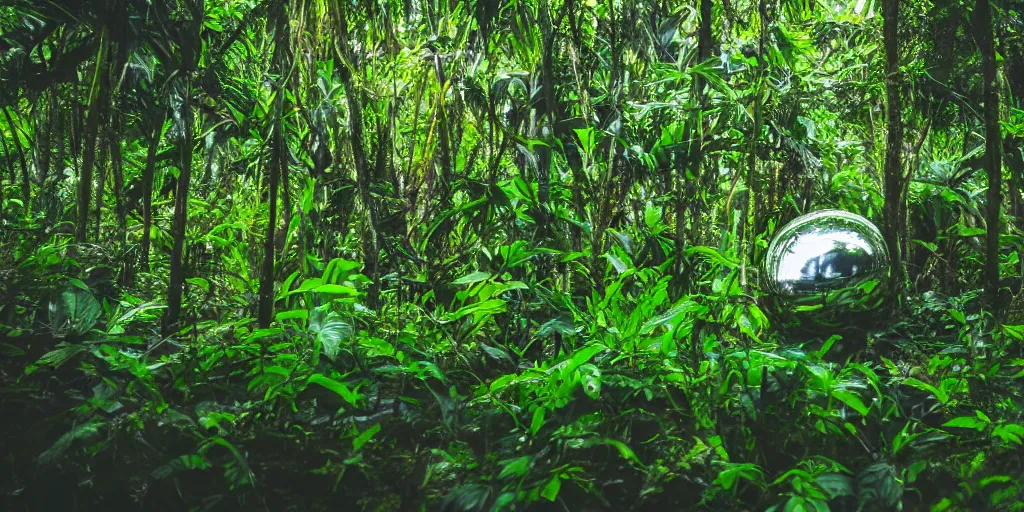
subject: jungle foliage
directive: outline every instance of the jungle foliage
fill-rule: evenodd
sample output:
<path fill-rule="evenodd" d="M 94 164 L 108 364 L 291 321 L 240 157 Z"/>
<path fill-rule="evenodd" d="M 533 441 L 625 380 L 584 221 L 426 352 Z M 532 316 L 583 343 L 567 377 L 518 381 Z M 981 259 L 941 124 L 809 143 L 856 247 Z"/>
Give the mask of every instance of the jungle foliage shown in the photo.
<path fill-rule="evenodd" d="M 1021 305 L 1024 147 L 1024 4 L 1005 0 L 5 0 L 0 10 L 0 504 L 4 510 L 446 510 L 968 511 L 1024 509 L 1024 309 Z M 778 332 L 764 303 L 758 268 L 772 234 L 788 220 L 818 208 L 840 208 L 866 216 L 881 226 L 895 264 L 887 307 L 873 321 L 824 336 Z"/>

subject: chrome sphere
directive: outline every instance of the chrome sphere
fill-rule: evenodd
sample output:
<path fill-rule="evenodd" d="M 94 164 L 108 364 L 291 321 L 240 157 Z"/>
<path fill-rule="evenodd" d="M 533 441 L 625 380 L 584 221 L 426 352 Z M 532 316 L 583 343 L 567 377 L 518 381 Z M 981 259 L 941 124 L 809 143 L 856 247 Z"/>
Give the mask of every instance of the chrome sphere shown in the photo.
<path fill-rule="evenodd" d="M 769 311 L 776 314 L 776 323 L 784 327 L 847 327 L 863 321 L 862 315 L 878 309 L 885 301 L 890 265 L 885 242 L 879 229 L 862 216 L 839 210 L 821 210 L 798 217 L 779 229 L 768 248 L 762 270 L 763 288 L 768 293 Z"/>

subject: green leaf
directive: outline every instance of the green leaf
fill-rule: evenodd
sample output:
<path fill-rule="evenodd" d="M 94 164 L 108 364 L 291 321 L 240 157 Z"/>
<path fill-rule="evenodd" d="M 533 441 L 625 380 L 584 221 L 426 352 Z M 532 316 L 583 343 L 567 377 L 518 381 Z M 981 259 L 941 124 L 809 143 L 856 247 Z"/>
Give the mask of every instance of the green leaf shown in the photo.
<path fill-rule="evenodd" d="M 938 253 L 938 245 L 934 243 L 928 242 L 921 240 L 916 239 L 911 241 L 924 247 L 933 253 Z"/>
<path fill-rule="evenodd" d="M 279 366 L 265 366 L 262 371 L 266 374 L 276 375 L 282 377 L 286 379 L 291 376 L 291 371 L 287 368 Z"/>
<path fill-rule="evenodd" d="M 743 478 L 747 480 L 756 481 L 760 480 L 762 473 L 760 469 L 756 465 L 749 463 L 730 463 L 727 468 L 720 472 L 713 482 L 720 485 L 726 490 L 731 489 L 739 478 Z"/>
<path fill-rule="evenodd" d="M 337 283 L 349 278 L 352 272 L 360 268 L 362 263 L 342 258 L 334 258 L 326 265 L 322 277 L 322 283 Z"/>
<path fill-rule="evenodd" d="M 330 359 L 335 359 L 341 348 L 341 342 L 353 334 L 353 328 L 341 319 L 339 315 L 333 311 L 326 313 L 321 309 L 314 309 L 309 322 L 309 331 L 315 335 L 315 343 L 322 348 L 324 354 Z"/>
<path fill-rule="evenodd" d="M 106 420 L 100 416 L 93 416 L 89 421 L 76 425 L 68 432 L 62 436 L 48 449 L 38 456 L 38 460 L 41 465 L 48 465 L 57 461 L 73 445 L 75 441 L 93 439 L 99 432 L 100 428 L 106 425 Z"/>
<path fill-rule="evenodd" d="M 580 349 L 573 353 L 569 361 L 567 369 L 570 372 L 574 371 L 587 362 L 593 357 L 599 353 L 604 351 L 607 347 L 595 344 L 591 344 Z"/>
<path fill-rule="evenodd" d="M 638 458 L 633 450 L 623 442 L 613 439 L 606 438 L 602 440 L 602 443 L 610 445 L 618 449 L 621 456 L 625 459 L 636 464 L 641 467 L 644 467 L 643 463 Z"/>
<path fill-rule="evenodd" d="M 981 236 L 986 234 L 986 230 L 984 228 L 974 227 L 968 227 L 961 223 L 957 225 L 959 235 L 962 237 L 970 237 Z"/>
<path fill-rule="evenodd" d="M 531 435 L 536 435 L 539 430 L 543 425 L 546 411 L 547 410 L 543 407 L 538 406 L 533 413 L 530 427 L 530 431 Z"/>
<path fill-rule="evenodd" d="M 984 429 L 986 425 L 986 423 L 975 418 L 976 417 L 962 416 L 953 419 L 943 424 L 943 427 L 974 429 L 980 431 Z"/>
<path fill-rule="evenodd" d="M 467 315 L 472 314 L 493 315 L 507 311 L 507 302 L 501 299 L 490 299 L 485 301 L 469 304 L 460 308 L 447 317 L 451 320 L 457 320 Z M 479 319 L 476 315 L 475 319 Z"/>
<path fill-rule="evenodd" d="M 233 471 L 231 470 L 225 472 L 226 476 L 233 474 L 234 478 L 234 482 L 232 488 L 236 485 L 255 485 L 255 477 L 248 465 L 246 460 L 238 450 L 238 449 L 222 437 L 215 436 L 209 438 L 199 447 L 198 452 L 200 455 L 204 455 L 215 445 L 220 446 L 228 450 L 237 466 Z"/>
<path fill-rule="evenodd" d="M 648 334 L 658 327 L 666 324 L 674 320 L 687 312 L 691 312 L 699 308 L 698 304 L 691 300 L 687 299 L 681 303 L 674 306 L 663 314 L 653 318 L 644 323 L 640 330 L 640 334 Z"/>
<path fill-rule="evenodd" d="M 501 471 L 498 478 L 500 479 L 504 479 L 511 476 L 518 477 L 525 475 L 529 468 L 530 456 L 522 456 L 508 462 Z"/>
<path fill-rule="evenodd" d="M 318 373 L 310 376 L 307 381 L 307 385 L 312 384 L 317 384 L 337 394 L 344 400 L 353 406 L 357 406 L 362 395 L 352 391 L 344 384 Z"/>
<path fill-rule="evenodd" d="M 489 279 L 491 276 L 491 274 L 487 272 L 475 271 L 456 280 L 451 283 L 454 285 L 464 285 L 471 284 Z"/>
<path fill-rule="evenodd" d="M 620 275 L 628 269 L 628 266 L 618 257 L 611 254 L 605 254 L 605 256 L 612 265 L 616 272 L 616 273 Z"/>
<path fill-rule="evenodd" d="M 277 313 L 275 317 L 278 322 L 281 322 L 285 320 L 307 320 L 309 316 L 309 311 L 302 309 L 297 309 L 295 310 L 285 311 Z"/>
<path fill-rule="evenodd" d="M 964 313 L 957 310 L 949 309 L 948 312 L 951 317 L 957 322 L 961 324 L 966 324 L 966 319 Z"/>
<path fill-rule="evenodd" d="M 49 366 L 57 368 L 64 364 L 71 358 L 87 350 L 86 346 L 82 344 L 73 344 L 62 342 L 53 350 L 43 355 L 32 365 L 26 368 L 25 373 L 30 374 L 35 371 L 41 366 Z"/>
<path fill-rule="evenodd" d="M 945 404 L 948 402 L 949 398 L 948 394 L 932 385 L 921 381 L 915 378 L 908 378 L 903 381 L 904 384 L 921 390 L 930 392 L 937 398 L 940 403 Z"/>
<path fill-rule="evenodd" d="M 443 509 L 448 510 L 471 511 L 478 511 L 483 509 L 487 502 L 490 495 L 490 487 L 482 484 L 467 484 L 454 489 L 445 497 Z"/>
<path fill-rule="evenodd" d="M 856 411 L 862 416 L 867 416 L 870 410 L 856 393 L 846 390 L 841 389 L 832 391 L 832 396 L 841 401 Z"/>
<path fill-rule="evenodd" d="M 552 502 L 555 501 L 560 490 L 560 477 L 556 475 L 547 483 L 541 492 L 541 496 L 546 499 Z"/>
<path fill-rule="evenodd" d="M 198 455 L 190 454 L 180 456 L 171 460 L 168 464 L 161 466 L 154 470 L 151 474 L 155 479 L 163 479 L 179 472 L 195 470 L 204 470 L 209 468 L 210 466 L 206 459 Z"/>
<path fill-rule="evenodd" d="M 595 132 L 593 127 L 587 127 L 585 128 L 575 128 L 574 130 L 580 142 L 580 146 L 584 153 L 589 154 L 593 153 L 595 145 Z"/>
<path fill-rule="evenodd" d="M 499 392 L 512 383 L 517 379 L 518 375 L 514 374 L 507 374 L 493 380 L 488 388 L 491 393 L 495 393 Z"/>
<path fill-rule="evenodd" d="M 499 495 L 491 509 L 491 512 L 500 512 L 508 509 L 515 501 L 517 496 L 515 492 L 505 492 Z"/>
<path fill-rule="evenodd" d="M 1005 333 L 1014 338 L 1021 341 L 1024 341 L 1024 325 L 1005 325 L 1005 323 L 1002 327 Z"/>
<path fill-rule="evenodd" d="M 102 313 L 100 304 L 89 291 L 69 288 L 62 292 L 56 300 L 49 302 L 49 319 L 51 328 L 55 336 L 59 338 L 69 335 L 81 336 L 89 332 L 97 322 Z"/>
<path fill-rule="evenodd" d="M 1024 438 L 1024 426 L 1016 424 L 1006 424 L 1002 425 L 999 425 L 993 429 L 993 436 L 998 437 L 1009 444 L 1011 442 L 1019 445 L 1022 444 L 1022 438 Z"/>
<path fill-rule="evenodd" d="M 353 439 L 353 450 L 358 451 L 381 430 L 381 424 L 375 424 Z"/>
<path fill-rule="evenodd" d="M 205 292 L 209 291 L 210 287 L 210 283 L 207 279 L 199 277 L 194 277 L 190 278 L 186 278 L 186 282 L 199 288 Z"/>
<path fill-rule="evenodd" d="M 318 293 L 342 295 L 350 297 L 358 297 L 358 291 L 354 288 L 350 286 L 335 284 L 323 284 L 313 289 Z"/>
<path fill-rule="evenodd" d="M 480 343 L 479 346 L 488 356 L 499 362 L 510 365 L 514 365 L 514 362 L 509 353 L 503 349 L 497 347 L 493 347 L 484 343 Z"/>
<path fill-rule="evenodd" d="M 146 302 L 135 307 L 127 311 L 111 321 L 108 325 L 108 333 L 115 327 L 120 328 L 124 326 L 131 320 L 142 313 L 151 310 L 166 309 L 166 305 L 161 305 L 154 302 Z M 142 318 L 150 318 L 155 319 L 156 315 L 148 315 Z"/>
<path fill-rule="evenodd" d="M 837 473 L 827 473 L 819 476 L 814 479 L 815 483 L 829 495 L 829 499 L 833 499 L 844 496 L 855 496 L 852 477 Z"/>
<path fill-rule="evenodd" d="M 204 21 L 204 26 L 209 29 L 216 32 L 223 32 L 223 27 L 219 21 L 212 19 L 208 19 Z"/>
<path fill-rule="evenodd" d="M 687 256 L 691 256 L 695 254 L 699 254 L 704 256 L 713 262 L 731 269 L 739 266 L 739 262 L 735 260 L 728 258 L 717 249 L 711 247 L 701 246 L 692 246 L 687 248 L 685 252 Z"/>

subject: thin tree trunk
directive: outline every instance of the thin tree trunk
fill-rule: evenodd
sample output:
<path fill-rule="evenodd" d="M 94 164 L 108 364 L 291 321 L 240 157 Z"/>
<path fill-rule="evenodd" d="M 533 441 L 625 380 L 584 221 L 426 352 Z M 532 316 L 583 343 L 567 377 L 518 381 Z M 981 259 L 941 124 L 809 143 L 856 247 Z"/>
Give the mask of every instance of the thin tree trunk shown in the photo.
<path fill-rule="evenodd" d="M 21 172 L 23 200 L 27 206 L 30 199 L 30 185 L 27 162 L 23 146 L 22 146 L 18 132 L 12 117 L 8 109 L 4 108 L 3 110 L 14 139 L 16 149 L 18 153 Z M 12 171 L 12 184 L 14 180 L 13 169 Z"/>
<path fill-rule="evenodd" d="M 358 92 L 352 82 L 347 67 L 353 63 L 348 50 L 348 24 L 346 18 L 346 9 L 340 7 L 335 10 L 337 30 L 337 52 L 342 61 L 342 81 L 349 108 L 349 122 L 351 134 L 351 143 L 358 187 L 361 200 L 367 210 L 369 236 L 364 238 L 364 265 L 370 278 L 373 282 L 368 293 L 368 306 L 375 307 L 377 298 L 377 270 L 380 248 L 377 229 L 377 214 L 375 205 L 370 192 L 370 170 L 365 152 L 362 113 L 362 107 Z"/>
<path fill-rule="evenodd" d="M 264 251 L 259 290 L 258 324 L 262 328 L 270 327 L 273 315 L 274 295 L 275 243 L 275 230 L 277 226 L 277 206 L 279 183 L 283 168 L 288 164 L 285 153 L 284 126 L 282 117 L 284 113 L 283 102 L 285 87 L 284 77 L 285 65 L 284 53 L 289 39 L 286 34 L 287 26 L 286 14 L 283 1 L 280 3 L 276 18 L 277 24 L 275 31 L 275 47 L 273 63 L 281 80 L 278 84 L 278 89 L 275 100 L 275 116 L 270 161 L 268 169 L 269 190 L 268 195 L 269 211 L 264 243 Z"/>
<path fill-rule="evenodd" d="M 281 148 L 282 154 L 282 161 L 279 168 L 280 178 L 281 212 L 283 223 L 286 230 L 290 228 L 291 221 L 293 212 L 292 199 L 289 188 L 290 178 L 290 170 L 289 163 L 291 158 L 288 147 L 285 145 Z M 282 122 L 282 130 L 284 130 L 284 123 Z M 287 250 L 286 246 L 283 251 Z M 284 252 L 281 256 L 284 257 Z"/>
<path fill-rule="evenodd" d="M 45 120 L 42 127 L 37 130 L 37 147 L 39 167 L 37 177 L 40 184 L 45 183 L 50 173 L 52 153 L 53 136 L 55 132 L 54 128 L 56 124 L 57 116 L 57 102 L 56 87 L 52 87 L 49 92 L 47 110 Z"/>
<path fill-rule="evenodd" d="M 56 179 L 61 182 L 64 177 L 66 153 L 66 144 L 64 135 L 67 124 L 64 114 L 63 109 L 58 107 L 56 91 L 56 86 L 54 89 L 54 105 L 57 109 L 55 113 L 55 123 L 52 131 L 55 135 L 57 148 L 56 173 Z"/>
<path fill-rule="evenodd" d="M 892 293 L 897 297 L 902 293 L 905 275 L 905 271 L 900 239 L 902 230 L 899 224 L 902 210 L 906 208 L 905 199 L 902 194 L 902 161 L 903 131 L 899 63 L 898 24 L 899 0 L 883 0 L 883 33 L 886 61 L 886 85 L 888 126 L 884 172 L 885 182 L 884 226 L 886 243 L 889 249 L 893 269 L 891 279 Z"/>
<path fill-rule="evenodd" d="M 94 240 L 99 241 L 101 232 L 102 213 L 108 166 L 107 160 L 110 147 L 109 143 L 107 142 L 110 137 L 110 132 L 109 119 L 104 119 L 105 123 L 97 143 L 100 147 L 100 155 L 96 167 L 98 172 L 97 176 L 96 201 L 94 213 L 95 231 L 95 235 Z"/>
<path fill-rule="evenodd" d="M 762 129 L 762 89 L 765 61 L 763 57 L 765 46 L 768 19 L 767 12 L 767 0 L 758 0 L 758 10 L 760 18 L 760 27 L 758 39 L 758 66 L 756 74 L 753 103 L 752 109 L 754 118 L 750 136 L 750 146 L 748 150 L 747 175 L 747 197 L 746 212 L 744 216 L 743 245 L 743 253 L 746 259 L 753 263 L 756 249 L 756 244 L 749 243 L 763 227 L 761 221 L 763 206 L 771 206 L 760 198 L 760 184 L 757 169 L 757 151 Z M 747 285 L 745 271 L 741 277 L 743 286 Z"/>
<path fill-rule="evenodd" d="M 447 113 L 445 109 L 444 92 L 447 81 L 443 69 L 443 64 L 439 55 L 434 56 L 436 76 L 438 80 L 437 115 L 436 129 L 438 134 L 439 162 L 438 182 L 439 186 L 435 194 L 442 213 L 452 207 L 453 160 L 450 136 L 451 132 L 451 127 Z M 433 246 L 439 250 L 437 256 L 443 260 L 449 241 L 449 236 L 454 224 L 450 217 L 443 220 L 431 236 Z"/>
<path fill-rule="evenodd" d="M 984 161 L 988 178 L 987 203 L 987 229 L 985 269 L 985 287 L 987 298 L 991 307 L 998 309 L 999 261 L 999 241 L 1001 205 L 1002 200 L 1001 187 L 1001 150 L 1002 140 L 999 123 L 999 96 L 996 72 L 996 53 L 994 43 L 990 1 L 986 0 L 978 0 L 975 9 L 975 17 L 973 25 L 974 37 L 982 57 L 982 72 L 984 83 L 984 111 L 986 148 Z"/>
<path fill-rule="evenodd" d="M 694 120 L 690 133 L 690 146 L 685 159 L 685 165 L 681 166 L 683 174 L 677 179 L 685 183 L 678 191 L 676 199 L 676 221 L 677 237 L 675 254 L 677 275 L 683 275 L 683 251 L 686 244 L 697 240 L 701 223 L 700 218 L 704 210 L 698 203 L 699 192 L 697 183 L 704 183 L 705 177 L 701 174 L 703 159 L 703 142 L 701 120 Z M 699 8 L 701 17 L 698 29 L 698 62 L 703 63 L 710 57 L 712 41 L 712 0 L 700 0 Z M 705 81 L 699 76 L 694 79 L 693 92 L 696 100 L 702 110 L 706 107 L 703 92 Z M 688 237 L 684 228 L 687 207 L 690 212 L 690 232 Z"/>
<path fill-rule="evenodd" d="M 184 278 L 184 270 L 182 264 L 186 231 L 188 200 L 191 176 L 193 144 L 193 115 L 190 96 L 191 88 L 191 80 L 186 78 L 183 85 L 184 91 L 181 109 L 181 117 L 184 129 L 183 139 L 181 143 L 181 167 L 177 183 L 172 230 L 173 244 L 170 262 L 170 274 L 168 290 L 167 313 L 164 319 L 163 330 L 164 337 L 170 334 L 177 328 L 181 309 Z"/>
<path fill-rule="evenodd" d="M 550 8 L 548 2 L 543 2 L 540 8 L 543 16 L 541 26 L 543 35 L 542 70 L 545 105 L 545 111 L 549 128 L 549 136 L 544 139 L 550 143 L 555 131 L 555 126 L 557 122 L 555 80 L 553 58 L 555 40 L 558 33 L 558 29 L 566 12 L 571 6 L 565 6 L 557 20 L 552 23 Z M 538 199 L 544 205 L 549 202 L 550 184 L 551 151 L 547 150 L 543 152 L 539 161 L 538 178 Z"/>
<path fill-rule="evenodd" d="M 8 166 L 11 175 L 9 180 L 12 184 L 15 180 L 15 177 L 13 175 L 13 165 L 11 161 L 11 157 L 4 133 L 0 130 L 0 147 L 3 151 L 4 160 L 4 164 Z M 0 182 L 0 198 L 2 198 L 3 185 Z M 0 178 L 2 178 L 2 174 L 0 174 Z"/>
<path fill-rule="evenodd" d="M 110 154 L 111 170 L 113 177 L 114 185 L 115 212 L 117 221 L 118 229 L 117 239 L 119 244 L 123 244 L 127 238 L 126 227 L 126 211 L 123 198 L 124 192 L 123 158 L 121 150 L 121 133 L 122 123 L 120 117 L 116 114 L 112 114 L 111 133 L 109 142 L 110 148 Z"/>
<path fill-rule="evenodd" d="M 82 123 L 81 108 L 79 101 L 72 99 L 70 108 L 65 121 L 69 131 L 70 157 L 70 166 L 76 179 L 81 177 L 81 171 L 79 161 L 79 156 L 81 152 Z M 76 77 L 71 88 L 72 94 L 71 98 L 74 98 L 74 91 L 78 91 L 80 84 L 76 73 Z"/>
<path fill-rule="evenodd" d="M 149 270 L 149 259 L 151 240 L 152 214 L 152 198 L 155 164 L 161 135 L 166 114 L 166 109 L 160 108 L 157 121 L 155 122 L 150 136 L 146 162 L 142 177 L 142 195 L 143 227 L 140 262 L 142 268 Z"/>
<path fill-rule="evenodd" d="M 1010 173 L 1010 179 L 1008 185 L 1008 194 L 1010 198 L 1010 213 L 1015 223 L 1020 225 L 1024 211 L 1021 195 L 1022 187 L 1022 174 L 1024 174 L 1024 160 L 1021 153 L 1021 139 L 1013 136 L 1008 136 L 1004 146 L 1008 168 L 1017 170 Z"/>
<path fill-rule="evenodd" d="M 82 142 L 84 143 L 83 163 L 79 174 L 78 199 L 78 215 L 76 231 L 76 240 L 80 243 L 84 243 L 87 239 L 87 230 L 89 219 L 89 209 L 92 193 L 93 170 L 99 121 L 102 114 L 105 96 L 100 89 L 103 74 L 107 73 L 106 65 L 107 53 L 107 29 L 103 28 L 94 72 L 90 87 L 88 113 Z"/>
<path fill-rule="evenodd" d="M 600 259 L 605 251 L 605 235 L 611 220 L 614 197 L 612 187 L 620 172 L 618 144 L 614 140 L 609 144 L 607 160 L 606 172 L 598 172 L 597 189 L 591 192 L 591 197 L 596 199 L 594 220 L 592 225 L 589 269 L 599 293 L 603 293 L 607 264 Z M 608 96 L 614 114 L 622 115 L 620 103 L 623 89 L 623 55 L 624 51 L 620 37 L 620 24 L 622 23 L 623 13 L 615 10 L 614 1 L 608 4 L 609 14 L 611 65 L 608 86 Z M 676 262 L 682 262 L 681 258 Z"/>

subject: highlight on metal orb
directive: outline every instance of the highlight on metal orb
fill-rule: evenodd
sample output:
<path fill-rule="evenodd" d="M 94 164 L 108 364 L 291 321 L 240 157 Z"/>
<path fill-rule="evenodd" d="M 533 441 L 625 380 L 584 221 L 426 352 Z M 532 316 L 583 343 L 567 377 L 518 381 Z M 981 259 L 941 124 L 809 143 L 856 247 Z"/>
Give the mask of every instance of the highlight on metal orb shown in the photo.
<path fill-rule="evenodd" d="M 829 209 L 817 211 L 798 217 L 779 229 L 769 245 L 761 271 L 762 287 L 768 294 L 769 312 L 774 313 L 781 327 L 845 327 L 860 320 L 858 314 L 876 310 L 885 302 L 890 265 L 885 242 L 879 229 L 864 217 L 846 211 Z"/>

